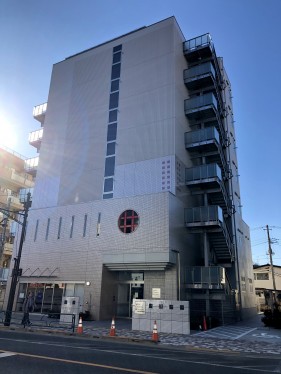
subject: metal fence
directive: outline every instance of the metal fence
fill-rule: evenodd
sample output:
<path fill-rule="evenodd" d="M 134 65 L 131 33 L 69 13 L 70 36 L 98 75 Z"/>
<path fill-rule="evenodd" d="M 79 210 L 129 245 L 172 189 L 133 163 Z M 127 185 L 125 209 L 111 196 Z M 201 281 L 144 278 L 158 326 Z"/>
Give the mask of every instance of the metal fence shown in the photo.
<path fill-rule="evenodd" d="M 31 324 L 30 326 L 35 327 L 42 330 L 47 329 L 54 329 L 69 330 L 73 332 L 75 331 L 76 321 L 76 314 L 58 313 L 50 313 L 46 314 L 36 313 L 30 313 L 29 317 Z M 22 324 L 23 317 L 23 313 L 13 312 L 11 318 L 10 322 L 10 326 L 17 327 L 26 327 L 26 325 Z M 5 325 L 6 314 L 7 312 L 2 310 L 0 313 L 0 325 Z M 62 323 L 61 316 L 66 317 Z"/>

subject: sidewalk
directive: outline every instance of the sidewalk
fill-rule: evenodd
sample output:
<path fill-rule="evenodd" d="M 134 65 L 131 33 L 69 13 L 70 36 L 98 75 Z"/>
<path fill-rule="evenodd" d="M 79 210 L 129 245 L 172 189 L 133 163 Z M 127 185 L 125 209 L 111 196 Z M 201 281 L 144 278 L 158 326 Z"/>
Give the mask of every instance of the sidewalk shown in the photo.
<path fill-rule="evenodd" d="M 224 351 L 256 353 L 271 354 L 281 354 L 281 330 L 265 327 L 261 321 L 262 315 L 258 315 L 253 318 L 230 325 L 218 327 L 205 332 L 199 331 L 191 331 L 190 335 L 159 333 L 159 345 L 168 345 L 180 348 L 193 349 L 206 349 L 214 351 Z M 83 321 L 83 335 L 75 333 L 73 335 L 97 338 L 116 339 L 129 341 L 152 342 L 152 332 L 136 331 L 132 331 L 132 323 L 131 319 L 115 319 L 116 337 L 109 337 L 111 321 Z M 13 329 L 35 332 L 42 332 L 66 334 L 69 335 L 73 333 L 70 330 L 66 331 L 45 326 L 34 326 L 23 328 L 20 325 L 1 328 L 6 329 Z"/>
<path fill-rule="evenodd" d="M 265 327 L 261 321 L 262 314 L 247 320 L 238 322 L 232 325 L 219 327 L 205 332 L 195 331 L 191 331 L 190 335 L 159 333 L 159 345 L 170 345 L 180 347 L 204 349 L 208 349 L 220 351 L 228 350 L 238 352 L 281 354 L 281 330 Z M 152 332 L 134 331 L 131 329 L 132 323 L 130 319 L 115 319 L 116 336 L 123 339 L 148 341 L 152 341 Z M 111 321 L 91 321 L 93 322 L 83 321 L 83 331 L 85 335 L 89 335 L 93 337 L 108 337 L 110 331 Z"/>

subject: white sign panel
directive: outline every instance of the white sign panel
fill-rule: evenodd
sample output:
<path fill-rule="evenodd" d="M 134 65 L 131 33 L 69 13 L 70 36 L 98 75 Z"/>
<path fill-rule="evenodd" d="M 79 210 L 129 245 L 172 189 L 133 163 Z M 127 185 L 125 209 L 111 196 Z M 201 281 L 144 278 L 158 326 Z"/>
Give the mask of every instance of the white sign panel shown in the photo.
<path fill-rule="evenodd" d="M 161 296 L 161 289 L 159 288 L 152 288 L 152 298 L 157 298 L 158 300 Z"/>
<path fill-rule="evenodd" d="M 134 312 L 137 314 L 145 314 L 145 301 L 141 300 L 134 300 Z"/>

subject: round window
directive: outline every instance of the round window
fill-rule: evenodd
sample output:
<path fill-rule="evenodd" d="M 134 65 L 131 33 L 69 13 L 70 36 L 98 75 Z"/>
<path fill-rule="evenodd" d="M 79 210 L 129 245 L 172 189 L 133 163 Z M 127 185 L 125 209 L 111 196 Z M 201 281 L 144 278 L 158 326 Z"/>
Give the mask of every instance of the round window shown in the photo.
<path fill-rule="evenodd" d="M 118 225 L 119 229 L 124 233 L 130 233 L 134 231 L 135 231 L 138 226 L 139 222 L 139 217 L 137 213 L 133 210 L 126 210 L 119 216 Z"/>

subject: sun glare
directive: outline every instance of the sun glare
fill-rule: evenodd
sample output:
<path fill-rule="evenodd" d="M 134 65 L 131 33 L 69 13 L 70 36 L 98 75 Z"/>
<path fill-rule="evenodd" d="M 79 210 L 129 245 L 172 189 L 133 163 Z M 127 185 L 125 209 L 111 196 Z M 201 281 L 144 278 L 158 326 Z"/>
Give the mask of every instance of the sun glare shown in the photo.
<path fill-rule="evenodd" d="M 14 130 L 12 125 L 4 123 L 1 120 L 0 123 L 0 145 L 7 147 L 13 150 L 15 150 L 15 148 L 17 144 L 17 136 L 15 130 Z"/>

